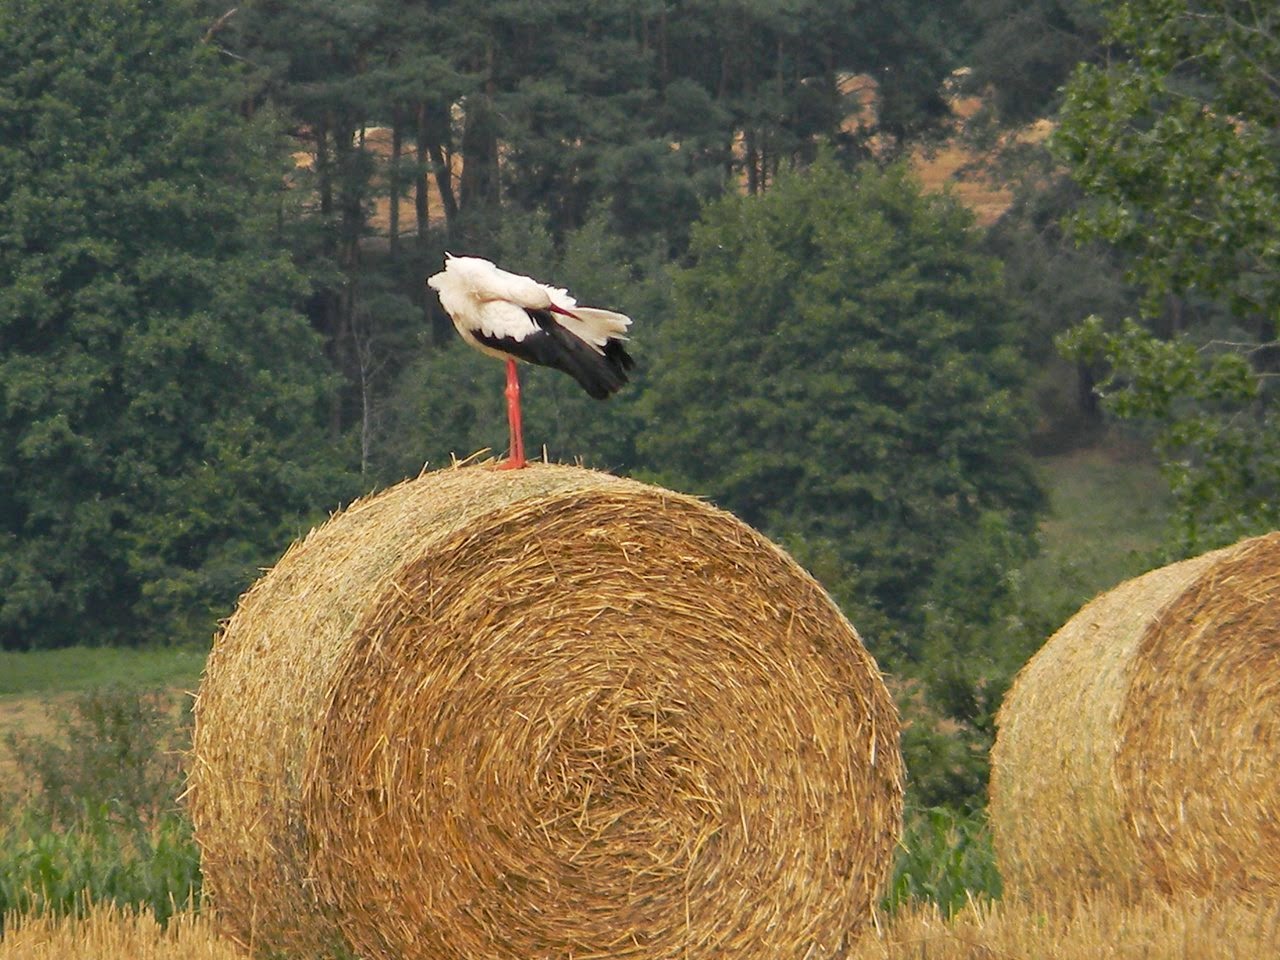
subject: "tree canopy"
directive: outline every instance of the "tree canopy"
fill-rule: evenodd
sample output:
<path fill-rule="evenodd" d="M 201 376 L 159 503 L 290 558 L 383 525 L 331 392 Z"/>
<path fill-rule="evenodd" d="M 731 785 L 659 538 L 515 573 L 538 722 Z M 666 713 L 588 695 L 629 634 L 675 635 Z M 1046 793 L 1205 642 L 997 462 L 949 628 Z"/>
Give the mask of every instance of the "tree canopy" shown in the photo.
<path fill-rule="evenodd" d="M 305 513 L 338 495 L 332 458 L 318 429 L 319 402 L 329 383 L 318 339 L 295 306 L 304 281 L 276 237 L 284 199 L 281 143 L 268 118 L 246 122 L 234 108 L 244 89 L 227 61 L 205 44 L 191 4 L 136 0 L 15 0 L 0 7 L 0 57 L 8 66 L 0 78 L 0 489 L 0 641 L 5 647 L 173 639 L 203 633 Z"/>
<path fill-rule="evenodd" d="M 1084 0 L 888 0 L 870 5 L 828 0 L 567 3 L 563 0 L 258 0 L 233 6 L 217 0 L 13 0 L 0 11 L 0 417 L 0 645 L 204 638 L 254 572 L 316 515 L 363 491 L 502 441 L 501 367 L 461 346 L 424 282 L 446 251 L 482 255 L 633 315 L 637 372 L 627 390 L 602 407 L 553 371 L 528 370 L 525 395 L 531 447 L 711 495 L 785 544 L 830 588 L 887 663 L 938 679 L 921 690 L 983 736 L 1002 672 L 988 667 L 1040 503 L 1027 452 L 1026 357 L 1042 368 L 1062 315 L 1129 301 L 1104 256 L 1062 256 L 1049 211 L 1079 200 L 1070 189 L 1035 207 L 1024 227 L 985 231 L 952 199 L 926 196 L 898 164 L 955 129 L 946 94 L 965 63 L 1012 123 L 1054 105 L 1059 76 L 1077 57 L 1100 61 Z M 1180 299 L 1218 324 L 1211 338 L 1236 341 L 1251 307 L 1230 317 L 1212 298 L 1253 303 L 1269 272 L 1266 244 L 1246 248 L 1250 281 Z M 1212 382 L 1266 397 L 1265 349 Z M 949 759 L 934 797 L 973 790 L 978 750 L 966 748 L 959 775 Z M 1254 242 L 1265 196 L 1245 202 L 1233 242 Z M 1239 100 L 1214 106 L 1245 132 L 1264 126 Z M 1257 158 L 1223 142 L 1223 174 Z M 1104 171 L 1088 189 L 1105 215 Z M 1138 163 L 1138 148 L 1099 161 Z M 1140 229 L 1117 259 L 1140 254 Z"/>
<path fill-rule="evenodd" d="M 1280 219 L 1280 32 L 1275 17 L 1247 0 L 1130 0 L 1108 4 L 1108 40 L 1117 50 L 1106 65 L 1080 67 L 1070 81 L 1055 145 L 1087 197 L 1071 221 L 1078 238 L 1110 242 L 1125 256 L 1131 278 L 1146 294 L 1139 316 L 1116 326 L 1094 317 L 1065 342 L 1074 355 L 1107 361 L 1111 373 L 1101 386 L 1116 413 L 1157 423 L 1159 446 L 1177 496 L 1187 548 L 1280 524 L 1280 444 L 1277 440 L 1275 379 L 1280 370 L 1280 247 L 1275 238 Z"/>
<path fill-rule="evenodd" d="M 882 172 L 868 165 L 852 176 L 826 157 L 806 172 L 785 176 L 763 197 L 727 197 L 708 209 L 694 231 L 691 266 L 676 276 L 677 309 L 661 330 L 646 407 L 648 424 L 639 445 L 659 477 L 680 488 L 706 494 L 790 545 L 864 625 L 882 624 L 881 652 L 919 653 L 911 639 L 942 557 L 969 538 L 988 514 L 1007 529 L 1028 533 L 1039 504 L 1038 489 L 1025 453 L 1024 365 L 1015 348 L 997 262 L 979 251 L 968 212 L 947 197 L 926 197 L 900 166 Z"/>
<path fill-rule="evenodd" d="M 967 62 L 972 88 L 983 93 L 1001 122 L 1019 126 L 1056 113 L 1062 85 L 1079 63 L 1092 61 L 1098 53 L 1101 24 L 1096 5 L 1092 0 L 970 0 L 967 8 L 975 24 Z"/>

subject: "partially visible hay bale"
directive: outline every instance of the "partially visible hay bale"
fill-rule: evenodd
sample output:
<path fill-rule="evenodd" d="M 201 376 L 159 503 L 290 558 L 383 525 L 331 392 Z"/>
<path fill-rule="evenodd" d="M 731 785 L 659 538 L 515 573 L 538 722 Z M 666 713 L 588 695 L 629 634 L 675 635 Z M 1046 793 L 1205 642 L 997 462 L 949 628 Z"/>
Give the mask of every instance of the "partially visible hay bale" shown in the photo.
<path fill-rule="evenodd" d="M 1214 891 L 1280 892 L 1280 536 L 1278 532 L 1162 568 L 1127 582 L 1089 603 L 1055 634 L 1017 677 L 998 716 L 998 735 L 992 755 L 991 815 L 1000 867 L 1008 889 L 1027 896 L 1056 898 L 1103 890 L 1129 897 L 1147 890 L 1198 894 Z"/>
<path fill-rule="evenodd" d="M 205 888 L 230 935 L 257 948 L 307 953 L 348 948 L 367 958 L 830 957 L 864 921 L 890 870 L 902 812 L 897 716 L 873 661 L 826 594 L 784 554 L 735 518 L 692 498 L 578 468 L 537 466 L 505 473 L 473 468 L 435 472 L 356 504 L 299 542 L 245 597 L 214 646 L 197 702 L 190 804 L 203 854 Z"/>

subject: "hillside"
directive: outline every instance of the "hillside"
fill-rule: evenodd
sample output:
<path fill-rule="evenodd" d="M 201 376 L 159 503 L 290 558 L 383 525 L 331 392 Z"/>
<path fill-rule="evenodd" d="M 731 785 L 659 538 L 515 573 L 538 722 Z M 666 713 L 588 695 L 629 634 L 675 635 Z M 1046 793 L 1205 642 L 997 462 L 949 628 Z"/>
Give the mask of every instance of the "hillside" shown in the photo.
<path fill-rule="evenodd" d="M 935 192 L 947 189 L 973 211 L 980 225 L 990 225 L 1007 209 L 1013 197 L 1010 189 L 995 178 L 983 176 L 982 170 L 990 164 L 991 157 L 975 150 L 963 140 L 962 127 L 983 105 L 981 97 L 953 93 L 948 99 L 953 115 L 953 134 L 938 147 L 917 146 L 911 153 L 911 166 L 926 188 Z M 389 127 L 373 125 L 358 129 L 354 146 L 375 159 L 381 172 L 366 224 L 375 237 L 390 236 L 392 199 L 389 194 L 388 176 L 395 153 L 394 131 Z M 866 75 L 844 76 L 839 85 L 849 111 L 843 126 L 846 133 L 874 123 L 878 94 L 874 80 Z M 419 186 L 414 180 L 404 180 L 397 215 L 400 236 L 412 236 L 418 232 L 414 195 Z M 446 219 L 437 177 L 429 174 L 421 179 L 429 224 L 441 226 Z M 1051 123 L 1043 119 L 1023 129 L 1002 135 L 996 149 L 1011 142 L 1040 143 L 1051 133 Z M 402 136 L 399 152 L 401 169 L 409 169 L 419 162 L 416 143 Z M 309 149 L 296 151 L 294 161 L 299 171 L 315 171 L 315 156 Z M 463 171 L 463 157 L 455 152 L 449 156 L 449 182 L 458 183 Z M 739 134 L 735 147 L 741 159 L 743 138 Z M 956 72 L 956 83 L 968 72 L 962 69 Z M 744 173 L 741 188 L 747 189 Z"/>

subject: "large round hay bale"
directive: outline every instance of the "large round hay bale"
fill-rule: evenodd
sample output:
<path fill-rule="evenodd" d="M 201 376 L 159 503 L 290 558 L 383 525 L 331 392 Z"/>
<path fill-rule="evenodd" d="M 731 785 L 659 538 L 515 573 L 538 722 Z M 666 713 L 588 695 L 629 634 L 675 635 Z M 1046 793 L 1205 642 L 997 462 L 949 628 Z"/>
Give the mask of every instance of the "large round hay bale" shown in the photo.
<path fill-rule="evenodd" d="M 247 593 L 216 642 L 199 691 L 189 800 L 203 857 L 205 889 L 229 934 L 254 948 L 306 954 L 347 949 L 367 958 L 830 957 L 860 927 L 887 876 L 900 830 L 902 776 L 897 715 L 874 663 L 824 590 L 782 552 L 726 512 L 652 486 L 570 467 L 536 466 L 513 473 L 470 468 L 434 472 L 357 503 L 300 541 Z"/>
<path fill-rule="evenodd" d="M 1211 891 L 1280 892 L 1280 534 L 1270 534 L 1159 569 L 1121 585 L 1091 602 L 1058 631 L 1018 675 L 1001 709 L 992 761 L 990 811 L 1000 868 L 1008 889 L 1029 897 L 1068 898 L 1103 890 L 1129 897 L 1148 891 L 1201 894 Z"/>

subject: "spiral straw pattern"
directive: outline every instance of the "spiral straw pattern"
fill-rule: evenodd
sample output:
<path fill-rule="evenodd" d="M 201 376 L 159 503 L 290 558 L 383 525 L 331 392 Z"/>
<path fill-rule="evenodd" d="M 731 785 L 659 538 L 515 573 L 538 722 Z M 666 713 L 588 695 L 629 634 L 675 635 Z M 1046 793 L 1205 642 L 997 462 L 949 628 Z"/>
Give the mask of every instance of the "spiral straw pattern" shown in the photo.
<path fill-rule="evenodd" d="M 902 802 L 897 716 L 873 660 L 823 590 L 778 548 L 728 514 L 670 491 L 575 468 L 540 466 L 506 474 L 472 467 L 431 473 L 354 506 L 306 538 L 248 593 L 215 646 L 198 699 L 191 802 L 210 897 L 225 928 L 242 943 L 294 951 L 349 950 L 369 958 L 837 957 L 868 917 L 892 864 Z"/>

